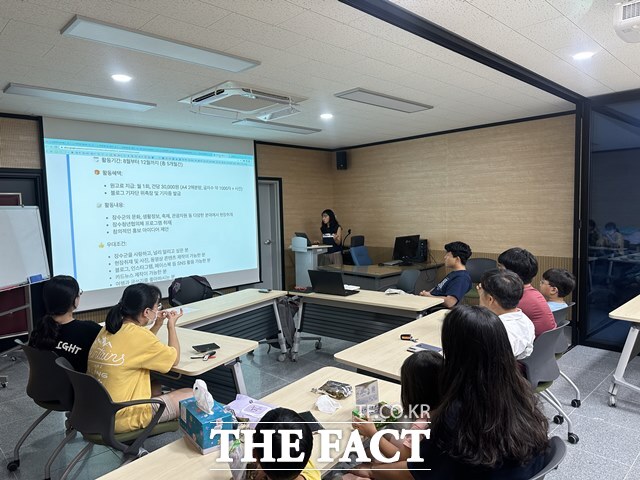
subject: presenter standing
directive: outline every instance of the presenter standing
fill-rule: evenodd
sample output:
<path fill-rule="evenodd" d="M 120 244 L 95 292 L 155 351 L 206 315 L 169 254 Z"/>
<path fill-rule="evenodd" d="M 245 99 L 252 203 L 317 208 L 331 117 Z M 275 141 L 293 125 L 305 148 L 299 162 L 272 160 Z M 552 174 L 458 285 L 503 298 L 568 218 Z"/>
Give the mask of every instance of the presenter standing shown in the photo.
<path fill-rule="evenodd" d="M 321 225 L 322 239 L 322 244 L 331 246 L 324 256 L 326 264 L 342 265 L 342 229 L 334 213 L 331 209 L 327 209 L 322 212 L 322 221 Z"/>

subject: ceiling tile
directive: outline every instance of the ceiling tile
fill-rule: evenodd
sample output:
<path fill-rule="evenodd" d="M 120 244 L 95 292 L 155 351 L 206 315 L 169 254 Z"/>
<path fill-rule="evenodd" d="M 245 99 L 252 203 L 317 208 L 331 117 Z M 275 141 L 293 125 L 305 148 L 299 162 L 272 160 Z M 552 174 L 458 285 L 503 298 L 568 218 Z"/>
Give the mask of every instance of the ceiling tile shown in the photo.
<path fill-rule="evenodd" d="M 347 66 L 361 60 L 362 56 L 357 53 L 337 47 L 312 39 L 307 39 L 285 50 L 295 53 L 303 57 L 315 60 L 336 66 Z"/>
<path fill-rule="evenodd" d="M 181 0 L 177 2 L 173 0 L 116 0 L 118 3 L 167 17 L 197 26 L 206 27 L 227 16 L 230 12 L 216 6 L 197 0 Z"/>
<path fill-rule="evenodd" d="M 47 26 L 51 28 L 60 28 L 64 26 L 70 18 L 68 13 L 44 6 L 28 3 L 23 0 L 2 0 L 0 3 L 0 16 L 36 25 Z"/>
<path fill-rule="evenodd" d="M 118 4 L 116 9 L 113 3 L 102 0 L 29 0 L 33 3 L 58 9 L 69 13 L 68 21 L 76 14 L 102 21 L 130 28 L 139 28 L 153 18 L 156 14 L 122 4 Z"/>
<path fill-rule="evenodd" d="M 344 4 L 336 2 L 335 0 L 286 0 L 290 3 L 319 14 L 339 21 L 343 23 L 349 23 L 363 17 L 369 16 L 354 8 Z"/>
<path fill-rule="evenodd" d="M 521 0 L 515 1 L 493 0 L 466 0 L 471 4 L 506 25 L 513 29 L 517 29 L 526 26 L 546 21 L 561 16 L 561 13 L 544 0 Z"/>
<path fill-rule="evenodd" d="M 520 33 L 545 49 L 552 51 L 564 48 L 571 48 L 575 49 L 575 53 L 582 51 L 602 48 L 595 42 L 581 29 L 571 21 L 565 17 L 560 17 L 534 25 L 519 29 Z"/>
<path fill-rule="evenodd" d="M 239 37 L 274 48 L 285 49 L 302 42 L 307 38 L 305 36 L 256 20 L 256 19 L 234 13 L 215 23 L 208 28 L 220 34 L 227 34 Z"/>
<path fill-rule="evenodd" d="M 166 36 L 167 32 L 171 32 L 172 38 L 179 41 L 220 51 L 224 51 L 245 41 L 243 38 L 226 33 L 222 33 L 205 28 L 196 26 L 171 18 L 159 15 L 144 25 L 143 31 L 160 36 Z"/>
<path fill-rule="evenodd" d="M 290 20 L 285 21 L 279 24 L 279 26 L 286 29 L 307 37 L 322 41 L 343 48 L 349 48 L 349 46 L 359 42 L 370 41 L 374 38 L 367 33 L 334 20 L 310 11 L 305 12 Z"/>
<path fill-rule="evenodd" d="M 246 0 L 202 0 L 203 2 L 211 4 L 224 9 L 274 25 L 277 25 L 282 22 L 291 19 L 305 11 L 304 9 L 298 6 L 284 0 L 270 0 L 266 1 Z"/>

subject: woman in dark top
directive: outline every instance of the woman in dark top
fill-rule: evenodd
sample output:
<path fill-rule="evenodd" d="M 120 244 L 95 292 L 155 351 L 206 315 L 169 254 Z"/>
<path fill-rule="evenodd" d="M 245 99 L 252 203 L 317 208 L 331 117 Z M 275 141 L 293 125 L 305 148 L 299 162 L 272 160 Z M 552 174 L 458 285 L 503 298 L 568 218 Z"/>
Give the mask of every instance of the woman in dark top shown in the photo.
<path fill-rule="evenodd" d="M 326 245 L 331 245 L 327 253 L 342 252 L 342 229 L 333 211 L 329 209 L 322 211 L 322 216 L 321 231 L 323 236 L 322 243 Z"/>
<path fill-rule="evenodd" d="M 542 469 L 548 443 L 546 418 L 539 408 L 531 388 L 518 371 L 505 328 L 499 318 L 486 308 L 462 305 L 454 308 L 444 319 L 442 330 L 442 345 L 445 358 L 442 379 L 443 396 L 441 406 L 432 414 L 431 439 L 420 442 L 420 457 L 425 461 L 375 465 L 353 471 L 356 475 L 383 480 L 389 479 L 398 480 L 470 479 L 479 480 L 526 480 Z"/>
<path fill-rule="evenodd" d="M 52 350 L 69 361 L 76 371 L 86 373 L 88 353 L 101 327 L 96 323 L 89 321 L 81 321 L 73 319 L 73 312 L 78 306 L 82 292 L 76 280 L 70 276 L 61 275 L 52 277 L 44 286 L 43 291 L 44 305 L 47 313 L 32 331 L 29 341 L 29 345 L 39 349 Z"/>

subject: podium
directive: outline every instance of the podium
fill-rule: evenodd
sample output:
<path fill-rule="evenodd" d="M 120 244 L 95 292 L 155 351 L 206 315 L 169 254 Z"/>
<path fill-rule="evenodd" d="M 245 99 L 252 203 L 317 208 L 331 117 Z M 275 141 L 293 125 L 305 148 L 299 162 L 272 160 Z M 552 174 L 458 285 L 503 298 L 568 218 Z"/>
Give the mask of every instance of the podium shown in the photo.
<path fill-rule="evenodd" d="M 317 270 L 318 266 L 318 256 L 321 254 L 326 253 L 329 248 L 329 245 L 317 245 L 307 246 L 307 239 L 302 237 L 292 237 L 291 248 L 295 255 L 296 286 L 311 286 L 308 270 Z"/>

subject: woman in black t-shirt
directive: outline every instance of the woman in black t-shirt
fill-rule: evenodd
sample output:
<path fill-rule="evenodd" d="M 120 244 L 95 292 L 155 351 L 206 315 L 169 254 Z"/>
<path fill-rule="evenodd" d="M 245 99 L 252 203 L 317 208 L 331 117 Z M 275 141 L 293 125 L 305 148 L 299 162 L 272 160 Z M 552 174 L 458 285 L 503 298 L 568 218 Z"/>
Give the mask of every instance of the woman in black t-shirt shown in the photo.
<path fill-rule="evenodd" d="M 82 292 L 76 280 L 72 276 L 60 275 L 52 277 L 44 286 L 43 291 L 44 305 L 47 313 L 31 332 L 29 345 L 38 349 L 51 350 L 68 360 L 76 371 L 86 373 L 88 353 L 101 327 L 96 322 L 75 320 L 72 313 L 77 309 Z"/>
<path fill-rule="evenodd" d="M 328 263 L 342 265 L 342 229 L 334 213 L 331 209 L 327 209 L 322 212 L 322 221 L 321 225 L 322 239 L 322 243 L 330 247 L 325 256 L 327 260 L 325 263 Z"/>
<path fill-rule="evenodd" d="M 376 465 L 365 465 L 351 472 L 359 476 L 383 480 L 469 480 L 527 480 L 543 468 L 548 442 L 547 433 L 548 423 L 538 404 L 530 385 L 518 371 L 505 328 L 498 316 L 483 307 L 461 305 L 454 308 L 444 319 L 441 333 L 444 362 L 441 383 L 443 394 L 440 406 L 432 414 L 430 438 L 420 442 L 420 457 L 424 462 L 404 462 Z"/>

